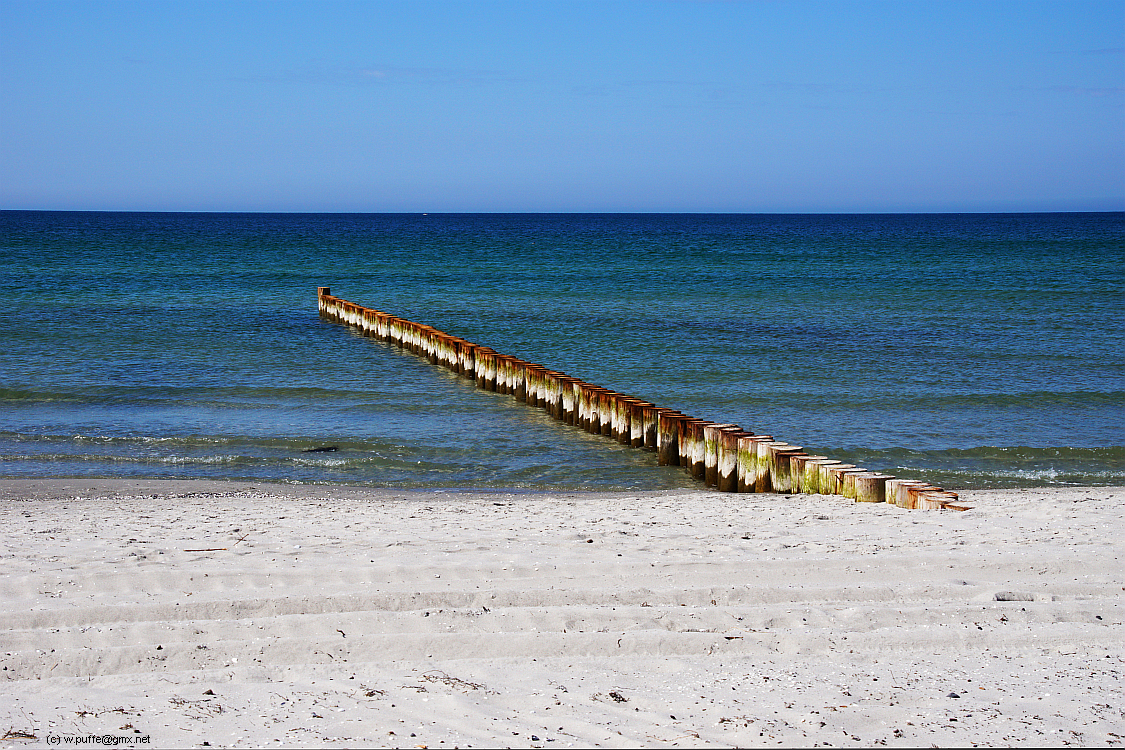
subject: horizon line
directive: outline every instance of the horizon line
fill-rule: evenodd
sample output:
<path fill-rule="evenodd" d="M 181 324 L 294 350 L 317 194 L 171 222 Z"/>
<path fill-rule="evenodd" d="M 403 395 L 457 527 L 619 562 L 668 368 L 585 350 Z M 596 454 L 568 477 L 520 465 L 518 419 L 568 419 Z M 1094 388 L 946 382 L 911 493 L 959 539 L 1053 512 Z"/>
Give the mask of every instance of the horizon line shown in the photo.
<path fill-rule="evenodd" d="M 796 215 L 813 216 L 842 215 L 1016 215 L 1039 214 L 1106 214 L 1125 213 L 1125 209 L 1035 210 L 963 210 L 853 211 L 341 211 L 229 210 L 201 209 L 53 209 L 31 208 L 0 208 L 0 213 L 32 212 L 45 213 L 143 213 L 166 214 L 246 214 L 291 215 L 401 215 L 406 216 L 495 215 L 689 215 L 740 216 Z"/>

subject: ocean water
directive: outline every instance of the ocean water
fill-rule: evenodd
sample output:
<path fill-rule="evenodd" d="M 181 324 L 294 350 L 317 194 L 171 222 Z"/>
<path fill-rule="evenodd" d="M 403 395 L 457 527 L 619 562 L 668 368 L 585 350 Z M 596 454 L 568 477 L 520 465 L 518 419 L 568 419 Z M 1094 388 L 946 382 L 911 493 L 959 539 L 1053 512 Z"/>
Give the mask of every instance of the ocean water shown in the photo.
<path fill-rule="evenodd" d="M 700 418 L 725 421 L 873 469 L 957 488 L 1067 484 L 1125 484 L 1125 214 L 875 215 L 358 215 L 0 212 L 0 476 L 194 477 L 431 488 L 652 489 L 696 486 L 679 468 L 657 466 L 655 455 L 583 433 L 507 396 L 483 391 L 409 353 L 318 319 L 315 289 L 328 285 L 334 294 Z"/>

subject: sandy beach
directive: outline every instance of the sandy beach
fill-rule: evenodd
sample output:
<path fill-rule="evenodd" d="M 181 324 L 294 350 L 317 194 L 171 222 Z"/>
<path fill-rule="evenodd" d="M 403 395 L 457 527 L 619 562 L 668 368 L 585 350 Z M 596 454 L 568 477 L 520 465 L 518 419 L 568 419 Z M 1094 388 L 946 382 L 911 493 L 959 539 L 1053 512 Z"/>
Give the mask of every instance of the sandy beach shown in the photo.
<path fill-rule="evenodd" d="M 847 746 L 1105 746 L 1125 743 L 1125 561 L 1125 488 L 1028 489 L 962 492 L 971 511 L 913 511 L 822 496 L 738 495 L 699 491 L 651 493 L 466 493 L 194 481 L 0 480 L 0 515 L 5 529 L 0 587 L 0 746 L 37 746 L 97 735 L 128 737 L 155 747 L 368 746 L 416 747 Z"/>

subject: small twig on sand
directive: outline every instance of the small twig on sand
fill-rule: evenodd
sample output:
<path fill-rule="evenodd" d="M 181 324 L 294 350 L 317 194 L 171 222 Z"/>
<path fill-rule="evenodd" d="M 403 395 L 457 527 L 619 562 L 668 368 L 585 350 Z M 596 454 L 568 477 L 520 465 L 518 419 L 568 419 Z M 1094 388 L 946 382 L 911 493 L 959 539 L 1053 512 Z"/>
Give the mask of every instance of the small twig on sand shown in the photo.
<path fill-rule="evenodd" d="M 183 552 L 202 552 L 223 551 L 227 551 L 229 548 L 202 548 L 200 549 L 184 549 Z M 237 539 L 232 546 L 235 546 L 246 539 L 252 532 L 247 532 Z"/>
<path fill-rule="evenodd" d="M 1 739 L 4 740 L 18 739 L 29 740 L 34 740 L 38 739 L 37 736 L 32 733 L 19 730 L 14 730 L 14 728 L 10 728 Z"/>
<path fill-rule="evenodd" d="M 484 688 L 484 685 L 470 682 L 451 676 L 444 672 L 439 670 L 433 670 L 423 674 L 422 679 L 432 682 L 440 682 L 445 684 L 450 687 L 465 690 L 475 690 Z"/>

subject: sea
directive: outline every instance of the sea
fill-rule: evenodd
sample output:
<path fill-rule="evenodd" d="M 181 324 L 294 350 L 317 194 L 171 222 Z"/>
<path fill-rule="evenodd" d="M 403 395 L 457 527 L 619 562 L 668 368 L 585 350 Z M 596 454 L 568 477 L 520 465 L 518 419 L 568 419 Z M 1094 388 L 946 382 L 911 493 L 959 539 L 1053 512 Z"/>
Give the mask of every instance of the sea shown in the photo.
<path fill-rule="evenodd" d="M 445 490 L 655 490 L 700 487 L 678 467 L 658 466 L 656 455 L 586 433 L 502 394 L 488 392 L 410 353 L 318 318 L 317 286 L 349 301 L 428 325 L 496 350 L 702 419 L 732 423 L 849 463 L 954 489 L 1062 485 L 1125 485 L 1125 213 L 820 215 L 602 214 L 309 214 L 57 212 L 3 211 L 0 219 L 0 477 L 200 478 Z"/>

